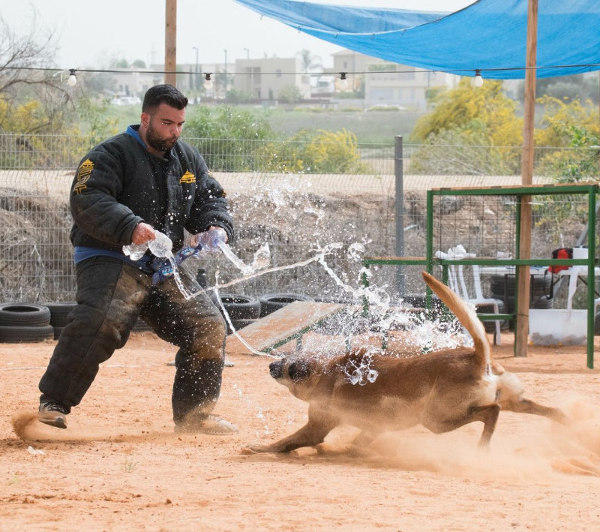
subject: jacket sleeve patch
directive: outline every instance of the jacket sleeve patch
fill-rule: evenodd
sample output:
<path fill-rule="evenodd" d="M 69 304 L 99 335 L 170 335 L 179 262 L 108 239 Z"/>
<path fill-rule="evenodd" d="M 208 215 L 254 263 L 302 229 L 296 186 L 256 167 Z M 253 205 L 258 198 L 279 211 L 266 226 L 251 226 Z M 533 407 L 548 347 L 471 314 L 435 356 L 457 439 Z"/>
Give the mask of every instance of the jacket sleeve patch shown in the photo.
<path fill-rule="evenodd" d="M 184 174 L 181 178 L 180 177 L 179 183 L 183 184 L 187 184 L 196 183 L 196 176 L 188 170 Z"/>
<path fill-rule="evenodd" d="M 73 187 L 74 193 L 79 194 L 87 188 L 86 184 L 90 177 L 91 173 L 94 168 L 94 163 L 90 159 L 86 159 L 80 166 L 78 169 Z"/>

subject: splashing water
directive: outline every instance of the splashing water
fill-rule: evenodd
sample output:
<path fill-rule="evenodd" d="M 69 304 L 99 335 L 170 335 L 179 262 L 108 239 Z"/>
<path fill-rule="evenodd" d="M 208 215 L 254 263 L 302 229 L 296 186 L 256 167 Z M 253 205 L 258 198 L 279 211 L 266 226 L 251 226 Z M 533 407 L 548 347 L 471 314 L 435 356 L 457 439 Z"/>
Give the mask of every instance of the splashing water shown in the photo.
<path fill-rule="evenodd" d="M 249 274 L 254 273 L 253 267 L 248 266 L 235 255 L 229 246 L 223 241 L 218 242 L 218 246 L 221 251 L 224 255 L 227 258 L 245 275 Z"/>
<path fill-rule="evenodd" d="M 380 372 L 370 367 L 373 361 L 373 352 L 366 352 L 363 356 L 359 364 L 352 360 L 349 361 L 346 366 L 342 368 L 343 371 L 351 384 L 363 386 L 369 383 L 375 382 Z"/>
<path fill-rule="evenodd" d="M 240 277 L 221 284 L 217 273 L 215 286 L 208 288 L 216 292 L 236 285 L 266 274 L 307 267 L 311 264 L 318 264 L 340 289 L 357 304 L 330 318 L 322 330 L 326 331 L 332 339 L 341 337 L 346 338 L 361 337 L 381 339 L 387 331 L 400 330 L 409 331 L 394 341 L 410 344 L 419 351 L 426 352 L 445 347 L 455 347 L 465 342 L 465 338 L 448 328 L 448 323 L 433 322 L 425 317 L 407 313 L 392 306 L 390 293 L 394 292 L 387 286 L 377 286 L 371 279 L 372 271 L 361 266 L 362 258 L 366 251 L 368 242 L 364 241 L 347 244 L 336 242 L 321 246 L 312 244 L 311 256 L 301 261 L 271 268 L 271 256 L 268 243 L 262 244 L 255 252 L 251 263 L 247 264 L 238 257 L 226 243 L 219 243 L 219 251 L 241 273 Z M 155 256 L 169 259 L 177 287 L 187 300 L 197 296 L 203 291 L 196 283 L 193 264 L 204 254 L 187 259 L 180 265 L 176 265 L 172 250 L 172 241 L 165 235 L 157 230 L 155 239 L 142 246 L 126 246 L 123 250 L 133 258 L 137 252 L 143 254 L 149 249 Z M 358 264 L 359 276 L 366 275 L 369 280 L 369 286 L 349 281 L 346 274 L 338 274 L 328 263 L 330 255 L 338 255 L 345 249 L 346 260 Z M 299 191 L 291 185 L 278 191 L 267 188 L 263 191 L 274 204 L 276 212 L 290 205 L 290 195 L 296 195 Z M 357 384 L 365 383 L 376 376 L 364 365 L 348 371 Z M 251 347 L 235 329 L 222 304 L 221 309 L 234 335 L 254 354 L 273 357 Z M 317 342 L 312 350 L 329 354 L 338 350 L 327 347 L 328 342 L 321 340 L 321 345 Z M 361 315 L 355 311 L 360 302 L 369 304 L 369 316 Z M 304 212 L 310 211 L 317 219 L 321 219 L 323 212 L 317 206 L 304 208 Z"/>
<path fill-rule="evenodd" d="M 218 289 L 215 287 L 214 289 L 216 297 L 216 300 L 226 321 L 227 322 L 232 333 L 245 347 L 249 349 L 251 353 L 261 356 L 265 356 L 273 358 L 279 358 L 275 356 L 258 350 L 257 350 L 246 341 L 238 332 L 235 328 L 232 322 L 231 318 L 226 310 L 220 297 Z M 218 270 L 215 274 L 218 282 Z"/>
<path fill-rule="evenodd" d="M 270 265 L 271 261 L 271 256 L 269 244 L 265 242 L 255 253 L 253 259 L 252 267 L 253 271 L 261 270 L 266 268 Z"/>
<path fill-rule="evenodd" d="M 217 294 L 217 300 L 233 334 L 254 354 L 274 358 L 278 357 L 255 349 L 236 331 L 228 314 L 220 300 L 219 290 L 239 284 L 262 275 L 292 269 L 305 267 L 312 263 L 318 263 L 339 288 L 350 295 L 354 301 L 368 301 L 370 318 L 360 317 L 353 313 L 341 313 L 333 323 L 334 333 L 348 337 L 352 337 L 362 330 L 369 330 L 368 335 L 380 335 L 382 331 L 392 330 L 396 326 L 412 329 L 415 344 L 424 352 L 447 347 L 457 347 L 464 339 L 457 335 L 457 328 L 429 320 L 422 316 L 418 319 L 405 313 L 391 311 L 391 298 L 385 287 L 377 287 L 371 284 L 368 288 L 361 285 L 357 288 L 344 281 L 328 264 L 326 257 L 343 248 L 343 244 L 337 242 L 313 249 L 314 255 L 305 260 L 283 266 L 268 268 L 270 264 L 270 251 L 268 243 L 263 244 L 254 254 L 252 265 L 245 264 L 231 249 L 227 244 L 220 242 L 218 246 L 223 255 L 242 273 L 241 277 L 223 284 L 219 283 L 218 269 L 215 273 L 215 286 L 209 288 Z M 155 256 L 169 259 L 177 286 L 186 299 L 192 299 L 205 289 L 188 288 L 172 252 L 172 241 L 165 235 L 157 230 L 155 239 L 134 249 L 134 245 L 124 247 L 124 251 L 132 258 L 144 248 L 143 254 L 148 248 Z M 366 357 L 359 365 L 344 369 L 351 383 L 362 385 L 377 379 L 377 372 L 370 367 L 371 357 Z M 365 250 L 364 244 L 354 243 L 347 248 L 348 259 L 360 262 Z M 362 268 L 360 274 L 370 276 L 370 270 Z"/>

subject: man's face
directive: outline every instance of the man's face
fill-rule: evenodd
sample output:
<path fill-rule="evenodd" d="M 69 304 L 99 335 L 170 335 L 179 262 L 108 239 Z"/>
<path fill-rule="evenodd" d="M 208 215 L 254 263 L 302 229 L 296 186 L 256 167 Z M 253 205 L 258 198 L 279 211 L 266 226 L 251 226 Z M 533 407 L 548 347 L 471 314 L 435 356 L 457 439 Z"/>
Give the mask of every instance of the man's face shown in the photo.
<path fill-rule="evenodd" d="M 161 103 L 156 109 L 148 113 L 142 113 L 142 125 L 145 126 L 145 141 L 148 147 L 153 151 L 163 153 L 167 151 L 174 146 L 175 142 L 179 139 L 185 119 L 185 109 L 180 110 L 172 107 L 165 103 Z"/>

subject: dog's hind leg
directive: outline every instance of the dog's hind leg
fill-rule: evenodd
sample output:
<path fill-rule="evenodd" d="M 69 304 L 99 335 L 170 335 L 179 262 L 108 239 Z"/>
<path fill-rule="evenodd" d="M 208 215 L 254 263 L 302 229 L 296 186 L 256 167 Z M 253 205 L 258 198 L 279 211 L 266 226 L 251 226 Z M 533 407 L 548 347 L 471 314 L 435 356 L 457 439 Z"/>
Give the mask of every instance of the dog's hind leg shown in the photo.
<path fill-rule="evenodd" d="M 435 433 L 440 433 L 449 432 L 469 423 L 476 421 L 480 421 L 484 423 L 484 428 L 479 443 L 479 447 L 487 447 L 494 432 L 501 408 L 499 404 L 495 403 L 489 405 L 479 406 L 473 406 L 469 408 L 467 413 L 463 417 L 443 420 L 430 418 L 422 423 L 425 427 Z"/>
<path fill-rule="evenodd" d="M 500 406 L 496 403 L 489 405 L 471 408 L 472 420 L 474 421 L 478 420 L 484 422 L 484 428 L 478 444 L 481 447 L 488 447 L 492 436 L 496 426 L 500 411 Z"/>
<path fill-rule="evenodd" d="M 502 409 L 520 413 L 527 413 L 546 417 L 562 424 L 567 424 L 568 420 L 567 416 L 558 408 L 544 406 L 531 400 L 522 398 L 506 401 L 501 401 L 500 405 Z"/>

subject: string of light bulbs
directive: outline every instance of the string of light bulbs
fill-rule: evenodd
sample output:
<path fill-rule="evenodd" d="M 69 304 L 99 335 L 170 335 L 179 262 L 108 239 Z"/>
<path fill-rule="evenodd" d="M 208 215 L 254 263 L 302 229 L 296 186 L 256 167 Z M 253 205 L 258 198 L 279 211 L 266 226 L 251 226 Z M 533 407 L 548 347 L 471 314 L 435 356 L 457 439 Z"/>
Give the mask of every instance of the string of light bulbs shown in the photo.
<path fill-rule="evenodd" d="M 68 69 L 36 67 L 9 67 L 4 70 L 27 71 L 39 71 L 63 73 L 68 70 L 69 74 L 66 82 L 68 86 L 73 87 L 77 85 L 77 72 L 127 74 L 170 74 L 191 76 L 192 75 L 202 75 L 204 79 L 204 86 L 208 91 L 213 87 L 212 72 L 148 70 L 73 68 Z M 445 73 L 463 76 L 472 71 L 468 69 L 454 70 L 419 69 L 401 70 L 391 70 L 346 71 L 336 72 L 261 72 L 261 75 L 306 75 L 314 77 L 338 75 L 342 86 L 346 85 L 348 75 L 354 76 L 361 75 L 370 75 L 386 73 L 397 74 L 432 73 Z M 600 69 L 600 63 L 589 63 L 587 64 L 547 65 L 540 65 L 529 67 L 502 67 L 479 69 L 473 69 L 473 85 L 480 88 L 484 82 L 483 72 L 504 72 L 549 69 L 573 69 L 577 68 Z M 235 72 L 234 76 L 247 75 L 251 76 L 256 74 L 249 72 Z"/>

